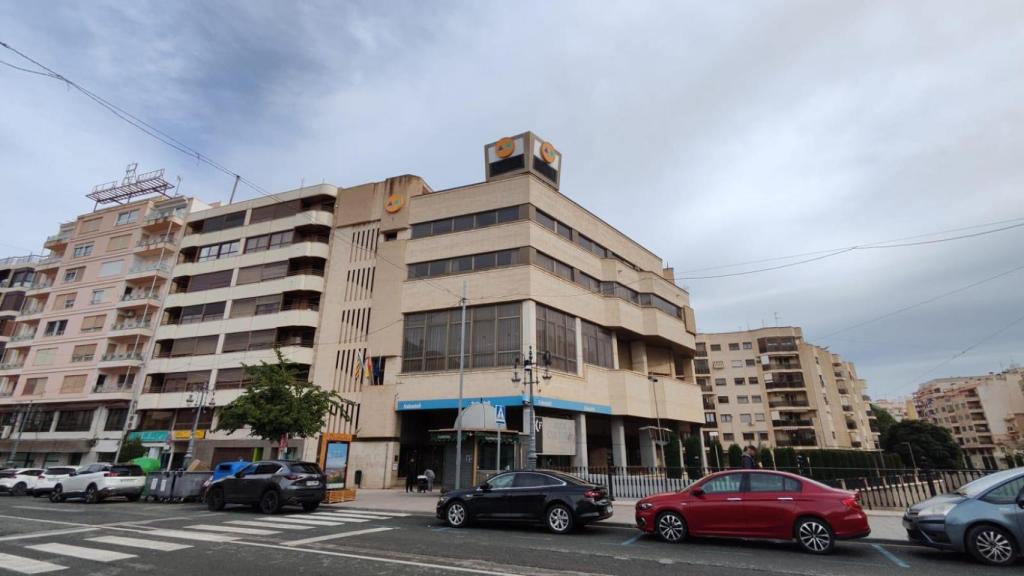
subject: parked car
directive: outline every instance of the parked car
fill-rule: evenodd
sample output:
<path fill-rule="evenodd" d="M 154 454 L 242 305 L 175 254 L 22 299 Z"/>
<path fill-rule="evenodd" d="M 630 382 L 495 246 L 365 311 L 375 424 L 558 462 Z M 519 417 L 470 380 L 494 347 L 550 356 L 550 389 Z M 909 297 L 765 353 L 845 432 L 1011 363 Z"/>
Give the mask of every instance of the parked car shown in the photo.
<path fill-rule="evenodd" d="M 90 504 L 97 503 L 110 497 L 123 497 L 132 502 L 138 501 L 143 491 L 146 477 L 141 467 L 133 464 L 123 464 L 95 463 L 83 467 L 54 485 L 50 494 L 50 501 L 55 502 L 62 502 L 68 499 L 80 498 Z"/>
<path fill-rule="evenodd" d="M 204 501 L 210 485 L 215 481 L 225 477 L 233 475 L 251 464 L 247 461 L 240 460 L 236 461 L 222 462 L 214 467 L 211 477 L 204 482 L 201 490 L 200 501 Z"/>
<path fill-rule="evenodd" d="M 34 485 L 28 492 L 34 497 L 39 497 L 49 495 L 57 483 L 69 477 L 77 471 L 77 468 L 73 466 L 59 466 L 46 469 L 38 476 Z"/>
<path fill-rule="evenodd" d="M 611 517 L 614 511 L 605 488 L 566 474 L 545 470 L 530 471 L 513 471 L 496 474 L 477 487 L 443 493 L 437 503 L 436 515 L 451 527 L 460 528 L 478 520 L 489 521 L 542 523 L 553 533 L 564 534 L 580 526 Z"/>
<path fill-rule="evenodd" d="M 645 533 L 655 533 L 665 542 L 678 543 L 690 536 L 727 537 L 779 540 L 795 540 L 804 551 L 815 554 L 827 554 L 833 551 L 836 540 L 860 538 L 871 534 L 867 517 L 860 505 L 856 493 L 832 488 L 812 480 L 784 472 L 759 471 L 729 471 L 712 474 L 683 491 L 656 495 L 636 502 L 636 526 Z"/>
<path fill-rule="evenodd" d="M 43 471 L 37 468 L 13 468 L 11 469 L 0 470 L 0 493 L 7 493 L 16 496 L 20 496 L 24 495 L 35 486 L 38 477 Z"/>
<path fill-rule="evenodd" d="M 313 463 L 297 461 L 275 460 L 254 462 L 232 475 L 226 476 L 210 483 L 206 496 L 208 508 L 212 511 L 222 510 L 227 504 L 250 504 L 264 514 L 274 514 L 284 505 L 299 505 L 307 512 L 315 511 L 326 496 L 325 478 L 319 467 Z"/>
<path fill-rule="evenodd" d="M 976 560 L 990 565 L 1005 566 L 1015 563 L 1024 549 L 1024 466 L 991 474 L 965 484 L 952 493 L 937 496 L 910 507 L 903 516 L 903 524 L 910 540 L 930 547 L 968 553 Z"/>

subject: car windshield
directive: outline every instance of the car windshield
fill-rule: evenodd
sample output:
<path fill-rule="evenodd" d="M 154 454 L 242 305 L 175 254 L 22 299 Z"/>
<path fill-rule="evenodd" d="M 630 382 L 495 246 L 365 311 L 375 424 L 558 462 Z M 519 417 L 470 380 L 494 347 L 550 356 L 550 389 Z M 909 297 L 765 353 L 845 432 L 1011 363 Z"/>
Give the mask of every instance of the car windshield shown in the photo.
<path fill-rule="evenodd" d="M 320 474 L 320 470 L 315 464 L 307 463 L 293 463 L 288 465 L 292 472 L 306 474 Z"/>
<path fill-rule="evenodd" d="M 1009 479 L 1015 478 L 1024 474 L 1020 469 L 1012 469 L 991 474 L 968 483 L 957 489 L 955 493 L 962 496 L 974 497 L 979 495 Z"/>
<path fill-rule="evenodd" d="M 49 475 L 67 475 L 74 471 L 74 468 L 64 467 L 56 467 L 54 468 L 50 468 L 45 470 L 44 474 Z"/>

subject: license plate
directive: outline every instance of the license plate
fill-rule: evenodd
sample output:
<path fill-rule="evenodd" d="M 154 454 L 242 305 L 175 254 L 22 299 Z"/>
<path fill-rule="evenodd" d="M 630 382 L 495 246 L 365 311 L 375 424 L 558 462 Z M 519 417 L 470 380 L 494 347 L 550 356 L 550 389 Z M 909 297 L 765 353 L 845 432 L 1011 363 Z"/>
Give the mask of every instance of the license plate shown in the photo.
<path fill-rule="evenodd" d="M 317 486 L 321 483 L 317 480 L 311 480 L 306 482 L 306 486 Z"/>

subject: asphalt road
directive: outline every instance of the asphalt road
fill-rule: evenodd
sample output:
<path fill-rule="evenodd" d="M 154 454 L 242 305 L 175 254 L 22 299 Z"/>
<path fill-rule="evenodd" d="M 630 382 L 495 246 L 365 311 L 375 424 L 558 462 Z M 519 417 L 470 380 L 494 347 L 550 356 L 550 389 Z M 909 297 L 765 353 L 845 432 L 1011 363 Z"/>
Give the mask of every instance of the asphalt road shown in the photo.
<path fill-rule="evenodd" d="M 891 576 L 895 574 L 941 576 L 1010 574 L 1020 568 L 996 569 L 979 566 L 962 557 L 917 547 L 845 542 L 829 558 L 805 555 L 789 544 L 702 540 L 670 546 L 629 528 L 596 525 L 570 535 L 556 536 L 534 527 L 477 527 L 453 530 L 431 517 L 360 509 L 357 503 L 322 508 L 312 515 L 292 508 L 270 518 L 240 507 L 213 514 L 197 504 L 164 504 L 111 501 L 94 505 L 72 502 L 53 504 L 44 499 L 0 497 L 0 575 L 43 573 L 118 575 L 138 574 L 249 576 L 255 574 L 453 575 L 457 574 L 524 575 L 733 575 L 766 574 Z"/>

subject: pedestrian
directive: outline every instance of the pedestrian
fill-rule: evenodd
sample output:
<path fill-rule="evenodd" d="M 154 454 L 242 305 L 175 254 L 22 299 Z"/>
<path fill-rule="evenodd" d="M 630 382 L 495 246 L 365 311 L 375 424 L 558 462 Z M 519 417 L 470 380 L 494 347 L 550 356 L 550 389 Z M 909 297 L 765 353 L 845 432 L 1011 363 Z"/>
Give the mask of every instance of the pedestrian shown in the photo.
<path fill-rule="evenodd" d="M 757 469 L 756 452 L 756 448 L 748 444 L 742 456 L 742 468 L 747 469 Z"/>
<path fill-rule="evenodd" d="M 436 476 L 434 472 L 431 468 L 427 468 L 424 472 L 424 475 L 427 481 L 427 488 L 429 492 L 432 492 L 433 486 L 434 481 Z"/>
<path fill-rule="evenodd" d="M 410 457 L 407 467 L 406 474 L 406 493 L 414 492 L 417 478 L 416 467 L 416 462 L 414 457 Z"/>

